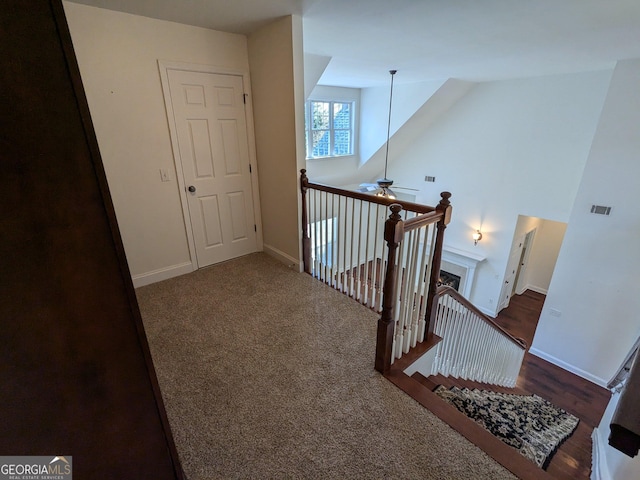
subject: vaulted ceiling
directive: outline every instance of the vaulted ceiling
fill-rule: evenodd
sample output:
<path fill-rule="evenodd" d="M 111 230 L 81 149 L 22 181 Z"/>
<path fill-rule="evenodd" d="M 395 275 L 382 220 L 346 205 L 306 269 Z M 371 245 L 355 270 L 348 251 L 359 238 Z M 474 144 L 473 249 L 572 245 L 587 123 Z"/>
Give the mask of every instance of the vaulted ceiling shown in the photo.
<path fill-rule="evenodd" d="M 303 16 L 304 52 L 331 58 L 319 84 L 358 87 L 388 84 L 388 69 L 399 69 L 398 82 L 408 82 L 452 78 L 481 81 L 605 69 L 613 66 L 618 59 L 640 58 L 640 1 L 634 0 L 400 0 L 71 0 L 84 4 L 234 33 L 248 34 L 279 17 L 292 14 Z"/>

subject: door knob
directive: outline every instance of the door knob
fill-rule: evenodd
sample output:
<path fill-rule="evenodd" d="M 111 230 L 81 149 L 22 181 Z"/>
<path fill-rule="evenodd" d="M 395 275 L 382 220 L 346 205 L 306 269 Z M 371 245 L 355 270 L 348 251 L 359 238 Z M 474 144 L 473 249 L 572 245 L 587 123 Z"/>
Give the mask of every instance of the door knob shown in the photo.
<path fill-rule="evenodd" d="M 196 191 L 196 190 L 195 186 L 192 185 L 188 187 L 188 191 L 191 193 L 195 193 Z"/>

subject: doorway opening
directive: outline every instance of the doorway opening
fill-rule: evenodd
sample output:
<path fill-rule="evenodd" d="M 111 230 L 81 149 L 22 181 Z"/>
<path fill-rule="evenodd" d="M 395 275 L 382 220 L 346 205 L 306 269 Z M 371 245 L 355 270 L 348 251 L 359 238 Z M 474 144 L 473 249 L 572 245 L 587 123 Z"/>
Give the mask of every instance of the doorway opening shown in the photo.
<path fill-rule="evenodd" d="M 549 288 L 566 229 L 566 223 L 535 217 L 519 215 L 514 234 L 500 297 L 497 320 L 502 317 L 502 321 L 508 323 L 505 328 L 526 340 L 528 345 L 531 345 L 544 300 Z M 508 309 L 513 297 L 518 297 L 514 308 Z"/>

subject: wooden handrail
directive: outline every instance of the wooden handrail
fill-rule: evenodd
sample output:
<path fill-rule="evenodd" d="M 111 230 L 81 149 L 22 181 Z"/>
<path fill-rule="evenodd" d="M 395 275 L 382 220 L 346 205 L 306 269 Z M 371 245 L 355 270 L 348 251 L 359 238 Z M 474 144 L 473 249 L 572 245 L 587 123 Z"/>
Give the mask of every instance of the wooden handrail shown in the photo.
<path fill-rule="evenodd" d="M 396 303 L 396 278 L 398 269 L 396 255 L 397 248 L 403 240 L 405 233 L 426 225 L 437 223 L 437 232 L 435 246 L 432 261 L 430 281 L 427 293 L 427 307 L 425 313 L 425 338 L 431 338 L 433 334 L 432 310 L 434 297 L 440 269 L 444 230 L 451 219 L 451 207 L 449 201 L 451 194 L 447 192 L 442 192 L 440 202 L 434 210 L 409 220 L 403 221 L 400 215 L 403 206 L 398 202 L 394 202 L 390 207 L 391 213 L 385 224 L 385 239 L 388 248 L 387 271 L 385 278 L 383 290 L 383 311 L 378 323 L 375 369 L 382 373 L 387 373 L 391 366 L 394 325 L 394 310 Z"/>
<path fill-rule="evenodd" d="M 500 326 L 492 319 L 483 313 L 456 290 L 449 286 L 441 286 L 437 288 L 435 299 L 437 299 L 442 296 L 448 295 L 454 298 L 467 309 L 471 311 L 479 317 L 486 323 L 514 343 L 526 351 L 527 345 L 523 339 L 514 337 L 508 332 Z M 433 309 L 431 313 L 431 323 L 435 323 L 435 317 L 437 313 L 437 309 Z"/>
<path fill-rule="evenodd" d="M 395 199 L 391 199 L 386 197 L 380 197 L 375 195 L 354 191 L 317 183 L 310 182 L 306 176 L 306 169 L 301 169 L 301 189 L 306 189 L 311 188 L 320 191 L 345 196 L 351 198 L 365 201 L 382 205 L 390 206 L 393 204 L 400 204 L 404 210 L 423 214 L 436 211 L 437 208 L 412 202 Z"/>
<path fill-rule="evenodd" d="M 417 216 L 410 219 L 404 221 L 403 225 L 403 229 L 405 233 L 438 222 L 443 216 L 443 212 L 434 211 L 425 214 L 421 214 Z"/>
<path fill-rule="evenodd" d="M 344 189 L 322 184 L 310 182 L 306 174 L 306 169 L 300 169 L 300 185 L 302 200 L 302 243 L 304 271 L 312 274 L 311 243 L 307 205 L 307 191 L 311 189 L 333 195 L 389 207 L 391 212 L 384 225 L 384 238 L 387 248 L 387 262 L 380 261 L 386 270 L 382 290 L 382 310 L 378 325 L 375 366 L 378 371 L 387 372 L 392 362 L 395 321 L 394 309 L 397 302 L 398 250 L 406 233 L 435 224 L 436 233 L 430 263 L 429 282 L 426 291 L 426 302 L 423 319 L 424 325 L 424 338 L 431 338 L 433 334 L 433 327 L 431 311 L 439 277 L 440 268 L 445 229 L 450 221 L 452 208 L 449 201 L 451 193 L 442 191 L 440 203 L 434 207 Z M 401 214 L 402 209 L 417 214 L 415 217 L 403 220 Z"/>
<path fill-rule="evenodd" d="M 311 274 L 311 249 L 307 207 L 307 194 L 309 189 L 337 196 L 389 207 L 390 213 L 384 224 L 384 241 L 386 245 L 386 260 L 381 249 L 377 266 L 349 265 L 349 269 L 375 268 L 384 271 L 383 277 L 381 315 L 378 320 L 375 365 L 376 370 L 382 373 L 388 373 L 394 358 L 398 358 L 416 343 L 433 338 L 438 310 L 439 297 L 448 295 L 498 333 L 494 338 L 501 343 L 503 337 L 516 346 L 507 348 L 517 356 L 522 356 L 527 347 L 526 343 L 510 334 L 482 312 L 453 288 L 446 286 L 439 287 L 441 265 L 445 231 L 451 220 L 452 208 L 450 201 L 451 193 L 442 191 L 440 200 L 435 208 L 410 202 L 401 201 L 310 182 L 306 175 L 306 170 L 301 169 L 300 184 L 303 203 L 303 248 L 305 271 Z M 399 261 L 404 262 L 406 253 L 402 245 L 406 238 L 411 243 L 407 248 L 414 250 L 424 249 L 422 255 L 429 249 L 429 260 L 423 257 L 421 269 L 426 268 L 425 274 L 419 274 L 422 290 L 408 293 L 412 318 L 408 320 L 405 292 L 409 278 L 413 279 L 417 267 L 413 264 L 399 265 Z M 332 281 L 343 282 L 342 274 L 329 271 Z M 426 230 L 424 239 L 413 234 L 424 226 Z M 417 214 L 410 219 L 401 213 L 403 209 Z M 359 228 L 351 231 L 351 243 L 355 242 L 355 234 Z M 355 202 L 353 202 L 351 215 L 355 218 Z M 357 275 L 349 270 L 349 279 Z M 419 320 L 413 317 L 417 313 L 421 313 Z M 358 284 L 356 289 L 359 294 L 362 287 Z M 328 215 L 328 208 L 325 204 L 325 215 Z M 375 306 L 380 307 L 379 299 Z M 420 311 L 415 309 L 419 303 Z"/>

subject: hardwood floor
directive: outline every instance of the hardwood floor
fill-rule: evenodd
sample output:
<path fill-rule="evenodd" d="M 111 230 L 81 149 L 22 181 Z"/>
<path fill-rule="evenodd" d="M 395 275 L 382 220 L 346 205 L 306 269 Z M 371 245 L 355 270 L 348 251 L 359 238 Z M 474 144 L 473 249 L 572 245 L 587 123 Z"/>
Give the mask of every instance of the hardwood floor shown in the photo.
<path fill-rule="evenodd" d="M 429 383 L 422 380 L 423 384 L 453 386 L 453 385 L 530 395 L 535 394 L 547 400 L 581 419 L 575 433 L 561 445 L 548 466 L 547 472 L 558 479 L 589 479 L 591 469 L 591 434 L 594 427 L 598 425 L 610 398 L 609 391 L 527 352 L 523 364 L 515 389 L 503 388 L 439 376 L 428 376 Z M 500 312 L 496 322 L 514 336 L 522 338 L 531 345 L 545 297 L 541 294 L 528 290 L 521 295 L 515 296 L 511 299 L 509 307 Z"/>
<path fill-rule="evenodd" d="M 528 346 L 532 344 L 534 335 L 546 296 L 530 290 L 526 290 L 522 295 L 515 295 L 511 298 L 509 306 L 501 311 L 495 321 L 513 335 L 520 338 L 524 339 Z"/>

